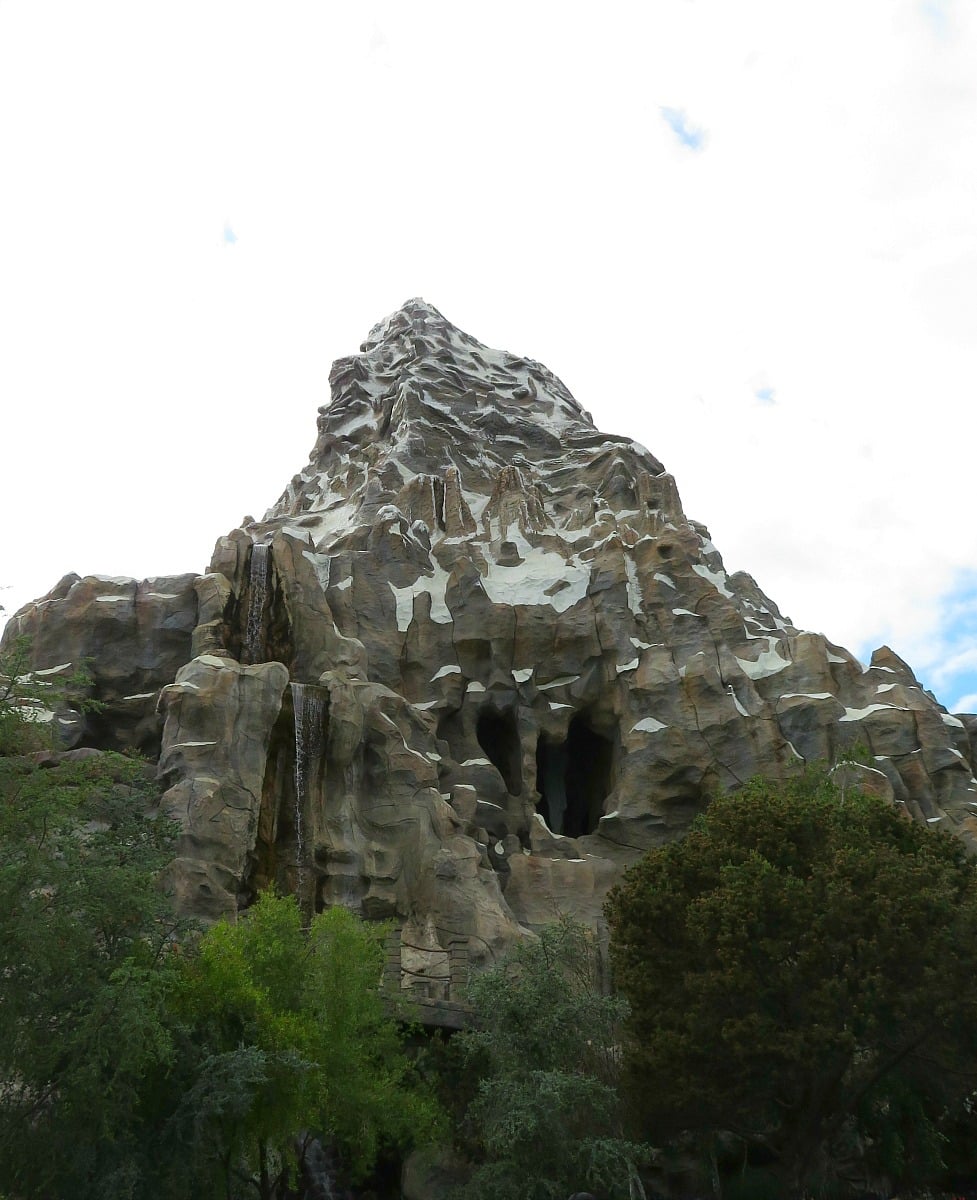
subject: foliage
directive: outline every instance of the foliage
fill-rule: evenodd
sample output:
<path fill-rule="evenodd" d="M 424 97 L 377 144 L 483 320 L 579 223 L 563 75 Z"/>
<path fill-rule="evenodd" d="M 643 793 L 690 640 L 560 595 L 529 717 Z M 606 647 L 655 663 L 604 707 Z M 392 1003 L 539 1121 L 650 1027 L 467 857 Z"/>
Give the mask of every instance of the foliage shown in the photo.
<path fill-rule="evenodd" d="M 11 639 L 0 655 L 0 756 L 31 752 L 52 747 L 54 739 L 53 708 L 70 696 L 76 699 L 87 691 L 91 682 L 86 663 L 65 673 L 34 672 L 31 668 L 32 657 L 31 640 L 27 635 Z M 90 706 L 91 702 L 81 701 L 82 706 Z"/>
<path fill-rule="evenodd" d="M 586 930 L 567 920 L 543 929 L 537 939 L 519 944 L 502 964 L 474 978 L 468 991 L 475 1015 L 475 1028 L 458 1036 L 469 1061 L 483 1070 L 476 1095 L 468 1107 L 468 1123 L 481 1147 L 481 1160 L 465 1190 L 466 1200 L 548 1200 L 588 1188 L 609 1196 L 625 1195 L 644 1151 L 621 1137 L 616 1084 L 618 1069 L 617 1038 L 626 1007 L 619 998 L 602 995 L 597 985 L 593 947 Z"/>
<path fill-rule="evenodd" d="M 172 827 L 147 815 L 157 794 L 145 764 L 107 753 L 43 768 L 22 757 L 0 757 L 0 1072 L 0 1187 L 19 1197 L 59 1195 L 112 1197 L 130 1195 L 139 1174 L 141 1091 L 145 1074 L 171 1054 L 164 1009 L 174 921 L 153 877 L 172 854 Z"/>
<path fill-rule="evenodd" d="M 183 1147 L 187 1179 L 202 1195 L 203 1180 L 208 1178 L 213 1194 L 229 1194 L 242 1181 L 253 1183 L 263 1199 L 281 1194 L 292 1172 L 298 1169 L 310 1136 L 323 1136 L 339 1149 L 354 1178 L 364 1176 L 386 1145 L 405 1146 L 434 1135 L 438 1126 L 438 1109 L 414 1079 L 397 1024 L 385 1010 L 379 991 L 385 928 L 367 924 L 339 906 L 319 914 L 306 931 L 295 898 L 265 893 L 238 924 L 220 923 L 203 936 L 197 956 L 188 962 L 177 999 L 194 1052 L 182 1102 L 168 1129 L 173 1142 Z"/>
<path fill-rule="evenodd" d="M 616 979 L 631 1003 L 629 1065 L 633 1105 L 649 1135 L 673 1140 L 738 1138 L 751 1157 L 766 1156 L 786 1196 L 838 1186 L 840 1177 L 927 1178 L 938 1168 L 942 1127 L 977 1084 L 977 873 L 960 840 L 910 822 L 898 809 L 849 787 L 843 796 L 823 770 L 810 770 L 784 785 L 755 780 L 737 794 L 715 800 L 683 841 L 652 850 L 611 894 L 607 907 Z"/>

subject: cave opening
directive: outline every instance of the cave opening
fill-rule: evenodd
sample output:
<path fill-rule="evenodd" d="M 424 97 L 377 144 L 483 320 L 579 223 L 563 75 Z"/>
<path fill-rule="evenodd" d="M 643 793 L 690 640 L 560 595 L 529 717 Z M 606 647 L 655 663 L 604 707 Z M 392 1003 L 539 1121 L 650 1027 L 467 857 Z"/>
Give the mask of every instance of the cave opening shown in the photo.
<path fill-rule="evenodd" d="M 476 726 L 476 737 L 485 754 L 501 775 L 508 793 L 517 797 L 522 791 L 521 749 L 514 712 L 500 712 L 487 708 L 480 711 Z"/>
<path fill-rule="evenodd" d="M 603 811 L 603 804 L 612 786 L 613 743 L 593 729 L 584 714 L 577 714 L 570 723 L 565 742 L 554 742 L 541 734 L 537 747 L 537 774 L 536 787 L 539 794 L 538 810 L 553 833 L 571 837 L 579 837 L 594 832 Z"/>

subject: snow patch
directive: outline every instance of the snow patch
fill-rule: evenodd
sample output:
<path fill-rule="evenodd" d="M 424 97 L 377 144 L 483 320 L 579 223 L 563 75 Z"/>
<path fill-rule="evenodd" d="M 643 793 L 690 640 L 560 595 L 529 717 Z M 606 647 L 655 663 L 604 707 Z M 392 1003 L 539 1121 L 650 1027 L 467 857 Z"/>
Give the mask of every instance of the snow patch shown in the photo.
<path fill-rule="evenodd" d="M 778 652 L 776 639 L 770 638 L 766 650 L 762 651 L 756 660 L 747 660 L 737 657 L 736 660 L 744 674 L 753 681 L 765 678 L 782 671 L 790 665 L 788 660 L 784 659 Z"/>
<path fill-rule="evenodd" d="M 580 675 L 563 676 L 546 683 L 538 685 L 538 690 L 543 691 L 570 684 L 579 680 Z"/>
<path fill-rule="evenodd" d="M 444 666 L 432 677 L 431 682 L 433 682 L 441 678 L 451 674 L 461 674 L 461 669 L 459 665 L 455 664 L 449 664 Z"/>
<path fill-rule="evenodd" d="M 734 594 L 727 586 L 728 578 L 725 571 L 715 571 L 700 563 L 693 563 L 692 570 L 711 583 L 719 593 L 728 598 L 734 598 Z"/>
<path fill-rule="evenodd" d="M 874 703 L 862 709 L 854 709 L 846 707 L 844 715 L 839 718 L 839 722 L 850 722 L 857 721 L 876 711 L 885 710 L 906 711 L 890 704 Z"/>
<path fill-rule="evenodd" d="M 647 717 L 636 723 L 632 728 L 631 732 L 642 732 L 653 733 L 668 728 L 666 724 L 652 717 Z"/>

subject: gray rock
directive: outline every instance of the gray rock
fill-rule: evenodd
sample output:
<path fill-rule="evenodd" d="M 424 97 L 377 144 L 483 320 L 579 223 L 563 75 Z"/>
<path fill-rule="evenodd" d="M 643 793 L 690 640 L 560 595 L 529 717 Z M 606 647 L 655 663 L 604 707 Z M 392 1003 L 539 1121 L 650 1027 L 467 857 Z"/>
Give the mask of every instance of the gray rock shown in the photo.
<path fill-rule="evenodd" d="M 440 996 L 454 994 L 460 945 L 475 965 L 492 958 L 524 930 L 566 912 L 596 922 L 608 888 L 645 849 L 681 835 L 714 794 L 735 789 L 756 773 L 782 779 L 806 760 L 838 760 L 861 742 L 872 765 L 844 770 L 924 822 L 975 839 L 977 717 L 954 718 L 923 690 L 904 661 L 882 647 L 867 668 L 821 635 L 796 629 L 747 574 L 728 575 L 705 526 L 686 518 L 674 479 L 647 450 L 625 437 L 601 433 L 559 380 L 537 362 L 490 349 L 453 327 L 430 305 L 414 299 L 374 329 L 358 354 L 337 361 L 310 459 L 268 513 L 219 539 L 207 575 L 146 583 L 68 580 L 11 623 L 33 634 L 38 667 L 92 654 L 100 697 L 109 699 L 107 731 L 85 730 L 89 745 L 112 744 L 129 732 L 125 693 L 163 689 L 166 728 L 160 768 L 170 787 L 164 804 L 184 822 L 184 845 L 171 877 L 184 906 L 208 918 L 232 911 L 270 881 L 299 892 L 306 907 L 342 903 L 370 917 L 393 917 L 404 931 L 409 975 Z"/>

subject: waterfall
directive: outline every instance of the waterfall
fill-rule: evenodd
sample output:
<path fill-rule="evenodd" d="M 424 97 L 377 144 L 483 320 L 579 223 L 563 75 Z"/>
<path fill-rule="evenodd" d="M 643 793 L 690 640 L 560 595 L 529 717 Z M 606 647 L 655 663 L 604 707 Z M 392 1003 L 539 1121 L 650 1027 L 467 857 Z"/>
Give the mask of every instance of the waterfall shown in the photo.
<path fill-rule="evenodd" d="M 250 599 L 246 630 L 246 649 L 248 658 L 251 663 L 261 661 L 263 653 L 262 636 L 263 612 L 267 594 L 271 560 L 268 545 L 255 543 L 252 548 L 250 563 Z"/>
<path fill-rule="evenodd" d="M 301 902 L 305 862 L 304 823 L 308 809 L 309 789 L 317 757 L 321 754 L 325 713 L 325 705 L 322 693 L 316 686 L 292 682 L 291 687 L 294 714 L 295 748 L 294 787 L 295 793 L 293 817 L 297 876 L 297 889 Z"/>

